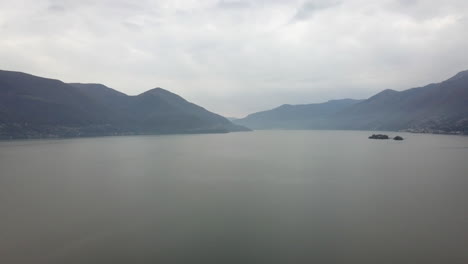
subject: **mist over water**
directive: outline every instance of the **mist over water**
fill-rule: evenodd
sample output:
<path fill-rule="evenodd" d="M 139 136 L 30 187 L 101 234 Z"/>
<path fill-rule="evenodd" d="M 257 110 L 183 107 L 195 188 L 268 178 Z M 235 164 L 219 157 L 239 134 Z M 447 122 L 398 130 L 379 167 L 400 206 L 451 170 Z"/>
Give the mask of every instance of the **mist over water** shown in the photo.
<path fill-rule="evenodd" d="M 83 139 L 0 142 L 0 263 L 312 263 L 468 263 L 468 137 L 398 133 L 407 139 L 403 142 L 370 140 L 366 138 L 373 132 L 347 131 L 257 131 L 247 133 L 91 138 Z"/>

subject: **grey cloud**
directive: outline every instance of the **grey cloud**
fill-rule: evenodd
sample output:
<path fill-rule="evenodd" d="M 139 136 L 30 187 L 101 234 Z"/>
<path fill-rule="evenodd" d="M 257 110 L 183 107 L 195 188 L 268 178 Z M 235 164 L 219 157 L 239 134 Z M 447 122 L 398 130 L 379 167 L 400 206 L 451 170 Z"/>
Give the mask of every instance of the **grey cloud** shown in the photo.
<path fill-rule="evenodd" d="M 419 0 L 394 0 L 383 6 L 389 11 L 397 13 L 408 16 L 414 19 L 421 20 L 426 20 L 441 16 L 445 16 L 462 13 L 466 15 L 466 13 L 468 10 L 467 4 L 465 0 L 447 0 L 442 2 L 434 0 L 427 0 L 423 1 Z"/>
<path fill-rule="evenodd" d="M 226 0 L 222 0 L 217 3 L 217 7 L 219 8 L 226 9 L 240 9 L 247 8 L 251 6 L 249 1 L 242 1 L 236 0 L 232 1 Z"/>
<path fill-rule="evenodd" d="M 51 4 L 48 8 L 49 11 L 56 12 L 64 12 L 66 11 L 66 7 L 62 5 L 58 4 Z"/>
<path fill-rule="evenodd" d="M 313 16 L 315 13 L 320 11 L 326 9 L 339 5 L 341 2 L 337 0 L 311 0 L 313 1 L 308 1 L 304 3 L 298 8 L 296 13 L 293 18 L 292 21 L 299 21 L 307 19 Z"/>

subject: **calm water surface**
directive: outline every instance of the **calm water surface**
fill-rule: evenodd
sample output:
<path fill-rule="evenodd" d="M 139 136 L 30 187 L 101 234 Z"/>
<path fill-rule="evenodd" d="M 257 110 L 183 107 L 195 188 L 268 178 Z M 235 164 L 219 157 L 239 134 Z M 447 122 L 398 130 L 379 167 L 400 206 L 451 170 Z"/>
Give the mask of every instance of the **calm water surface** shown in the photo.
<path fill-rule="evenodd" d="M 468 264 L 468 137 L 435 135 L 401 134 L 407 139 L 403 142 L 368 140 L 370 132 L 334 131 L 258 131 L 260 132 L 205 135 L 149 136 L 0 142 L 0 263 L 221 263 L 447 263 Z"/>

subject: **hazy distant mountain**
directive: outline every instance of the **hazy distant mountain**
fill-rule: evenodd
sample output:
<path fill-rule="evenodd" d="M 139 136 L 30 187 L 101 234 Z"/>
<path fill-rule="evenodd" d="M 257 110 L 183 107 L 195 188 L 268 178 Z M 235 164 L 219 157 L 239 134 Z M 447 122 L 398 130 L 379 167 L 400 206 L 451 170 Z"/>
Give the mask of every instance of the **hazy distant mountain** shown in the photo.
<path fill-rule="evenodd" d="M 128 96 L 103 85 L 99 84 L 79 84 L 73 83 L 72 85 L 101 104 L 111 109 L 114 114 L 119 117 L 122 126 L 130 130 L 135 127 L 143 131 L 153 131 L 161 133 L 170 133 L 175 130 L 189 132 L 216 132 L 243 131 L 248 129 L 232 123 L 224 117 L 210 112 L 199 106 L 189 102 L 177 95 L 161 88 L 155 88 L 136 96 Z"/>
<path fill-rule="evenodd" d="M 328 112 L 321 112 L 322 108 L 333 102 L 342 102 L 342 100 L 328 102 L 321 104 L 289 106 L 285 105 L 268 111 L 252 114 L 243 119 L 234 122 L 256 129 L 272 129 L 276 128 L 289 129 L 348 129 L 371 130 L 405 130 L 419 132 L 463 133 L 468 135 L 468 71 L 464 71 L 443 82 L 403 91 L 385 90 L 363 101 L 348 101 L 348 105 L 340 104 L 338 108 L 328 106 L 332 110 Z"/>
<path fill-rule="evenodd" d="M 327 126 L 327 121 L 331 115 L 336 113 L 350 106 L 360 102 L 362 100 L 344 99 L 342 100 L 333 100 L 323 103 L 314 104 L 292 105 L 286 104 L 271 110 L 254 113 L 242 119 L 233 120 L 233 122 L 246 126 L 253 129 L 319 129 Z"/>
<path fill-rule="evenodd" d="M 422 87 L 409 89 L 404 91 L 385 90 L 360 103 L 346 109 L 333 117 L 333 127 L 341 129 L 360 129 L 383 130 L 410 130 L 420 132 L 457 132 L 468 133 L 468 71 L 464 71 L 447 80 L 440 83 L 432 84 Z"/>
<path fill-rule="evenodd" d="M 53 126 L 54 125 L 83 125 L 98 124 L 105 120 L 109 113 L 92 99 L 82 93 L 76 89 L 58 80 L 48 79 L 17 72 L 0 71 L 0 121 L 3 127 L 13 124 L 20 126 L 35 127 L 41 125 Z"/>
<path fill-rule="evenodd" d="M 249 130 L 244 127 L 233 124 L 222 116 L 212 113 L 201 107 L 186 101 L 182 97 L 160 88 L 153 89 L 137 96 L 129 96 L 100 84 L 67 84 L 57 80 L 49 79 L 18 72 L 0 71 L 0 138 L 49 137 L 108 135 L 131 134 L 180 133 L 227 132 Z"/>

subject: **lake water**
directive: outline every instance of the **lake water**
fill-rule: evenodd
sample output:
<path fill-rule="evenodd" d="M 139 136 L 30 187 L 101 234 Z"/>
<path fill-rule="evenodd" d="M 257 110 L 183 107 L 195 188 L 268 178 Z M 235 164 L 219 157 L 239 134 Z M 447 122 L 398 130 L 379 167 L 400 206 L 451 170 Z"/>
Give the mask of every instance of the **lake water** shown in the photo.
<path fill-rule="evenodd" d="M 468 137 L 398 133 L 407 139 L 401 142 L 366 139 L 372 132 L 344 131 L 257 131 L 242 133 L 195 135 L 116 137 L 77 139 L 0 142 L 0 263 L 114 263 L 380 263 L 459 263 L 468 264 Z"/>

